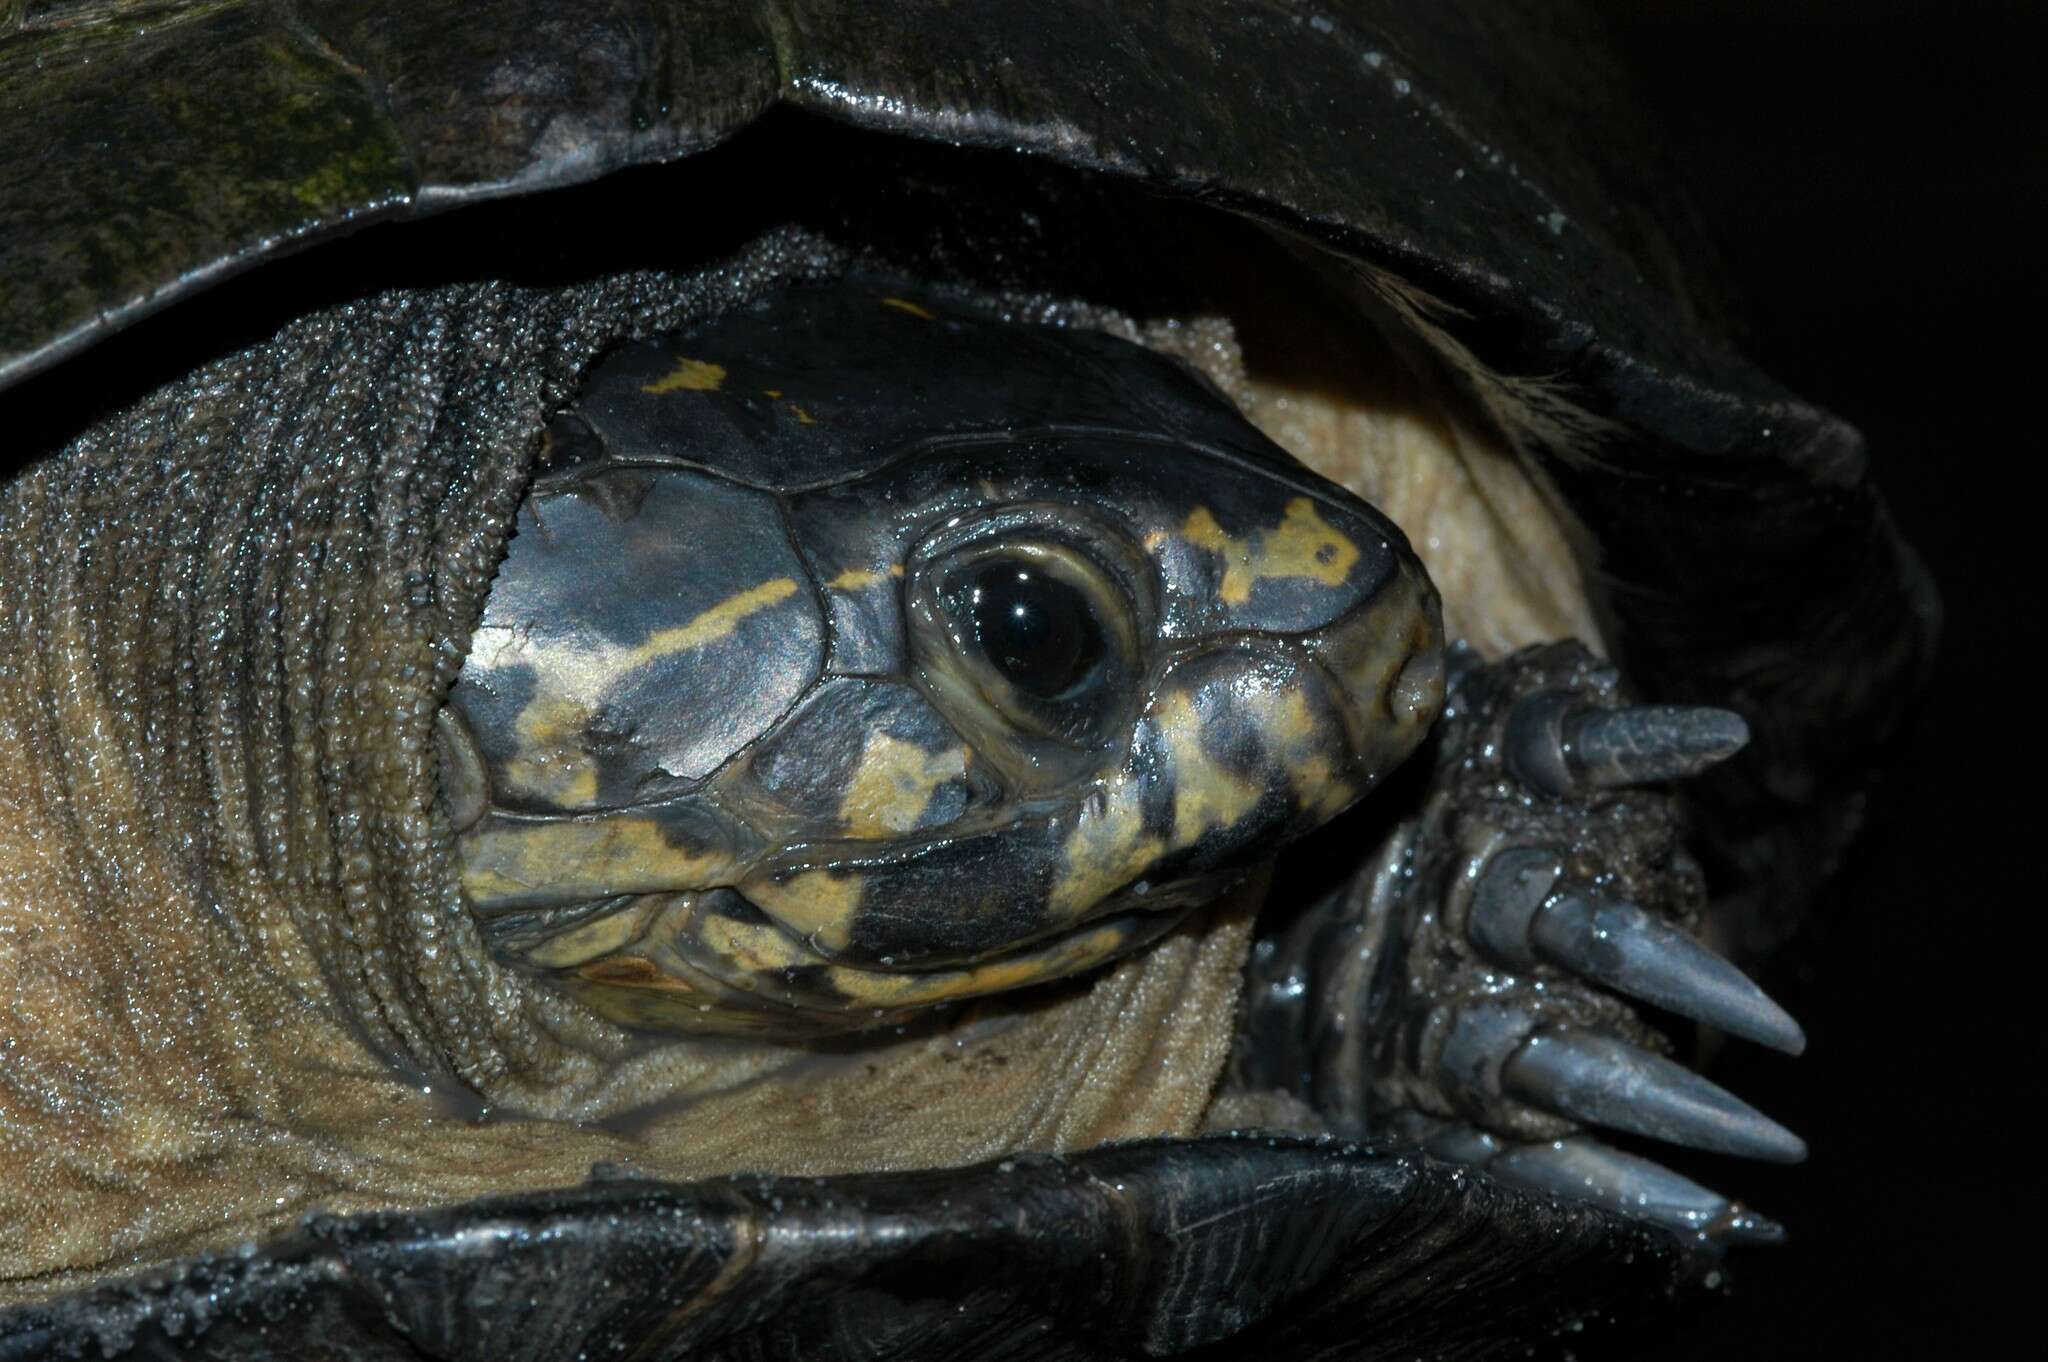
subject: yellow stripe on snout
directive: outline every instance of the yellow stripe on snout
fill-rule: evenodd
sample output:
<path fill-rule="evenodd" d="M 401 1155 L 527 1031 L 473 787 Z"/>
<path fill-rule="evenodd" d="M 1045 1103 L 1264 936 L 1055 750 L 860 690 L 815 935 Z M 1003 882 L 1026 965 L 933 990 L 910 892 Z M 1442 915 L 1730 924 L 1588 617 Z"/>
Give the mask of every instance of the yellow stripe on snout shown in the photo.
<path fill-rule="evenodd" d="M 1362 554 L 1352 541 L 1321 518 L 1310 498 L 1298 497 L 1289 502 L 1278 525 L 1242 538 L 1229 535 L 1206 506 L 1199 506 L 1187 517 L 1181 535 L 1193 546 L 1220 555 L 1227 565 L 1218 592 L 1226 605 L 1246 604 L 1257 582 L 1268 579 L 1306 578 L 1333 588 L 1342 584 Z"/>

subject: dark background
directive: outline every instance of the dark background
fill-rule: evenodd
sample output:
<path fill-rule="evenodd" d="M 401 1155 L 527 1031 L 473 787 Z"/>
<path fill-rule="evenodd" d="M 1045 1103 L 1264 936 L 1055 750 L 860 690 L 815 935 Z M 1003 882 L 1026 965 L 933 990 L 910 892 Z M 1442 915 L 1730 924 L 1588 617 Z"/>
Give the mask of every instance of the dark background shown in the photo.
<path fill-rule="evenodd" d="M 2041 642 L 2038 392 L 2043 364 L 2048 136 L 2040 62 L 2048 36 L 2040 3 L 1831 3 L 1815 0 L 1596 0 L 1748 313 L 1742 347 L 1775 377 L 1860 426 L 1902 532 L 1926 559 L 1947 607 L 1943 646 L 1927 704 L 1871 803 L 1867 831 L 1824 909 L 1769 982 L 1812 1038 L 1797 1061 L 1737 1046 L 1720 1058 L 1714 1077 L 1805 1135 L 1814 1152 L 1798 1169 L 1706 1162 L 1687 1171 L 1785 1220 L 1793 1236 L 1786 1248 L 1737 1254 L 1724 1293 L 1642 1327 L 1574 1339 L 1577 1358 L 1742 1361 L 1838 1354 L 1854 1357 L 2040 1356 L 2048 1303 L 2038 1297 L 2044 1159 L 2034 1110 L 2044 1098 L 2037 918 L 2042 906 L 2039 657 Z"/>

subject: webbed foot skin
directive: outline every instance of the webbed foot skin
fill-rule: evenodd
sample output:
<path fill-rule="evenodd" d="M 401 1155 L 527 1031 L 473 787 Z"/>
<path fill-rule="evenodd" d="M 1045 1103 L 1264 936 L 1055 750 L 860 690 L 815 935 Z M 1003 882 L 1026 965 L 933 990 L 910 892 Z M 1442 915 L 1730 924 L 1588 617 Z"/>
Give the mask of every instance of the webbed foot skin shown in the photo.
<path fill-rule="evenodd" d="M 1707 905 L 1702 873 L 1683 847 L 1683 818 L 1669 782 L 1697 774 L 1740 750 L 1748 730 L 1731 711 L 1628 704 L 1617 673 L 1574 642 L 1528 649 L 1493 665 L 1469 659 L 1454 673 L 1425 804 L 1380 860 L 1276 943 L 1265 967 L 1303 992 L 1308 1035 L 1294 1055 L 1294 1073 L 1340 1129 L 1394 1134 L 1534 1193 L 1583 1199 L 1713 1245 L 1776 1242 L 1782 1229 L 1656 1163 L 1593 1138 L 1588 1127 L 1739 1157 L 1797 1163 L 1807 1152 L 1798 1136 L 1669 1057 L 1670 1044 L 1637 1007 L 1693 1021 L 1796 1056 L 1806 1043 L 1799 1025 L 1753 982 L 1695 938 Z M 1273 1007 L 1253 994 L 1254 1026 Z"/>

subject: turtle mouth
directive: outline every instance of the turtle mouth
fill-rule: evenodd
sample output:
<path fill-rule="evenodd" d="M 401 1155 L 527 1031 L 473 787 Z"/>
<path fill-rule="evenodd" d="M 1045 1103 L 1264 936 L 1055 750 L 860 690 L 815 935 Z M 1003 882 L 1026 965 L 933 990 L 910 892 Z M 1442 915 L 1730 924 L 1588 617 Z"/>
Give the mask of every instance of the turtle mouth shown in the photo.
<path fill-rule="evenodd" d="M 1247 881 L 1251 871 L 1237 869 L 1164 879 L 1138 877 L 1104 898 L 1085 919 L 968 957 L 835 951 L 817 933 L 796 930 L 735 889 L 623 896 L 492 920 L 488 928 L 497 954 L 621 1024 L 659 1031 L 802 1037 L 882 1028 L 947 1004 L 1067 980 L 1144 949 Z"/>

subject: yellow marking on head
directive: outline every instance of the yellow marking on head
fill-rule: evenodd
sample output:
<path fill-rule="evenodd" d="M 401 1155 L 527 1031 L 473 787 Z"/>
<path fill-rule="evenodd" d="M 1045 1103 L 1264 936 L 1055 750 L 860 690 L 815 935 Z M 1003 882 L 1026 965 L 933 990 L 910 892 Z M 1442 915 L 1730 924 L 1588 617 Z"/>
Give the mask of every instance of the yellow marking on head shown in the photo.
<path fill-rule="evenodd" d="M 673 845 L 653 818 L 620 814 L 569 821 L 524 823 L 496 822 L 461 836 L 462 888 L 472 904 L 516 903 L 539 888 L 556 898 L 684 891 L 728 882 L 736 866 L 723 852 L 696 852 Z"/>
<path fill-rule="evenodd" d="M 658 900 L 647 897 L 620 910 L 598 917 L 545 940 L 522 954 L 528 961 L 543 968 L 566 969 L 582 966 L 624 949 L 640 939 L 646 929 L 649 917 L 655 912 Z"/>
<path fill-rule="evenodd" d="M 727 374 L 726 368 L 718 364 L 681 357 L 673 371 L 665 377 L 642 387 L 643 393 L 659 396 L 681 391 L 712 392 L 720 389 Z"/>
<path fill-rule="evenodd" d="M 513 789 L 562 807 L 588 806 L 598 797 L 598 775 L 595 760 L 580 747 L 581 735 L 597 715 L 590 705 L 543 688 L 538 690 L 514 721 L 519 753 L 505 762 L 502 774 Z"/>
<path fill-rule="evenodd" d="M 799 423 L 803 425 L 814 425 L 818 422 L 800 405 L 791 402 L 790 408 Z"/>
<path fill-rule="evenodd" d="M 877 731 L 869 736 L 855 774 L 841 802 L 838 814 L 848 836 L 859 838 L 882 838 L 915 828 L 940 784 L 964 775 L 967 763 L 965 750 L 953 745 L 933 754 L 918 746 Z"/>
<path fill-rule="evenodd" d="M 736 594 L 700 613 L 685 624 L 656 632 L 643 643 L 620 654 L 616 661 L 621 668 L 636 667 L 661 658 L 685 652 L 728 637 L 746 617 L 781 602 L 796 593 L 798 586 L 794 579 L 785 577 L 770 580 Z"/>
<path fill-rule="evenodd" d="M 1321 822 L 1333 817 L 1354 800 L 1358 792 L 1332 758 L 1322 725 L 1300 689 L 1289 689 L 1276 704 L 1261 705 L 1257 711 L 1261 725 L 1273 739 L 1280 762 L 1301 802 Z"/>
<path fill-rule="evenodd" d="M 1099 804 L 1084 803 L 1074 828 L 1062 845 L 1062 869 L 1049 897 L 1048 909 L 1055 920 L 1076 918 L 1150 867 L 1167 848 L 1159 838 L 1144 835 L 1142 801 L 1145 778 L 1122 772 Z"/>
<path fill-rule="evenodd" d="M 639 645 L 624 647 L 606 644 L 578 646 L 562 641 L 536 640 L 519 631 L 487 626 L 478 630 L 472 653 L 488 667 L 531 666 L 539 682 L 536 692 L 515 721 L 519 752 L 505 763 L 504 775 L 516 789 L 564 808 L 587 806 L 599 795 L 596 760 L 581 748 L 581 736 L 602 710 L 602 697 L 623 672 L 727 638 L 745 618 L 795 595 L 798 583 L 788 577 L 765 581 L 699 613 L 685 624 L 656 632 Z"/>
<path fill-rule="evenodd" d="M 1196 506 L 1182 527 L 1182 535 L 1195 546 L 1233 559 L 1243 551 L 1240 542 L 1223 530 L 1207 506 Z"/>
<path fill-rule="evenodd" d="M 1318 824 L 1326 822 L 1345 810 L 1360 794 L 1358 788 L 1345 779 L 1326 755 L 1316 754 L 1290 767 L 1297 793 Z"/>
<path fill-rule="evenodd" d="M 829 589 L 850 592 L 862 590 L 892 578 L 900 579 L 905 573 L 901 564 L 892 564 L 885 571 L 859 568 L 848 568 L 825 583 Z"/>
<path fill-rule="evenodd" d="M 787 928 L 807 936 L 825 951 L 843 950 L 850 941 L 851 928 L 859 906 L 863 882 L 859 875 L 842 876 L 827 870 L 805 871 L 781 882 L 766 874 L 741 886 L 746 898 Z"/>
<path fill-rule="evenodd" d="M 1077 917 L 1145 872 L 1168 852 L 1194 845 L 1207 831 L 1239 822 L 1254 809 L 1265 791 L 1261 785 L 1242 779 L 1208 757 L 1200 745 L 1202 721 L 1187 695 L 1172 692 L 1161 697 L 1154 717 L 1174 758 L 1174 827 L 1168 840 L 1143 834 L 1143 799 L 1153 775 L 1149 772 L 1120 772 L 1098 805 L 1084 805 L 1075 827 L 1062 845 L 1063 867 L 1048 904 L 1054 919 Z"/>
<path fill-rule="evenodd" d="M 527 955 L 529 960 L 558 972 L 557 980 L 596 1011 L 624 1024 L 656 1029 L 761 1035 L 787 1029 L 792 1015 L 784 1009 L 778 978 L 791 968 L 825 963 L 782 928 L 703 912 L 692 896 L 650 896 L 615 915 L 575 928 Z M 840 1007 L 864 1023 L 960 999 L 990 995 L 1076 975 L 1128 952 L 1134 944 L 1173 924 L 1168 920 L 1101 924 L 1005 959 L 945 969 L 901 972 L 826 963 L 813 1002 L 822 1009 L 835 993 L 845 1000 Z M 735 1001 L 730 993 L 755 991 L 747 976 L 760 978 L 760 1004 Z"/>
<path fill-rule="evenodd" d="M 888 1012 L 926 1007 L 953 1000 L 1010 991 L 1080 973 L 1120 954 L 1132 939 L 1128 928 L 1104 926 L 1057 942 L 1045 949 L 994 962 L 950 970 L 900 974 L 838 966 L 826 970 L 825 979 L 832 988 L 863 1006 Z"/>
<path fill-rule="evenodd" d="M 763 389 L 764 394 L 772 399 L 780 399 L 783 395 L 783 390 L 770 388 L 768 389 Z"/>
<path fill-rule="evenodd" d="M 1181 531 L 1192 545 L 1224 557 L 1226 566 L 1219 590 L 1225 604 L 1244 604 L 1258 581 L 1279 578 L 1309 578 L 1331 588 L 1342 584 L 1361 555 L 1358 547 L 1319 516 L 1311 499 L 1299 496 L 1289 502 L 1278 525 L 1240 539 L 1225 532 L 1207 506 L 1198 506 L 1189 516 Z"/>
<path fill-rule="evenodd" d="M 816 962 L 816 957 L 801 949 L 788 933 L 772 924 L 740 922 L 720 914 L 699 914 L 695 921 L 696 939 L 701 947 L 712 954 L 751 970 L 774 971 Z"/>
<path fill-rule="evenodd" d="M 892 308 L 926 321 L 935 320 L 935 314 L 917 303 L 897 297 L 886 297 L 881 300 L 883 306 Z"/>
<path fill-rule="evenodd" d="M 1264 706 L 1260 716 L 1269 733 L 1292 749 L 1314 743 L 1321 727 L 1316 715 L 1309 705 L 1306 694 L 1300 688 L 1291 688 L 1281 693 L 1277 705 Z"/>
<path fill-rule="evenodd" d="M 1262 786 L 1245 780 L 1210 758 L 1201 746 L 1202 720 L 1187 695 L 1172 692 L 1161 697 L 1157 718 L 1173 757 L 1174 784 L 1174 848 L 1190 847 L 1211 829 L 1232 826 L 1250 813 L 1265 792 Z"/>
<path fill-rule="evenodd" d="M 1266 535 L 1261 545 L 1263 560 L 1261 575 L 1269 577 L 1299 577 L 1312 579 L 1333 588 L 1342 584 L 1362 554 L 1358 547 L 1346 536 L 1323 520 L 1308 497 L 1293 498 L 1285 509 L 1280 527 Z"/>

